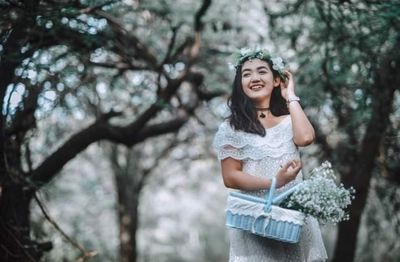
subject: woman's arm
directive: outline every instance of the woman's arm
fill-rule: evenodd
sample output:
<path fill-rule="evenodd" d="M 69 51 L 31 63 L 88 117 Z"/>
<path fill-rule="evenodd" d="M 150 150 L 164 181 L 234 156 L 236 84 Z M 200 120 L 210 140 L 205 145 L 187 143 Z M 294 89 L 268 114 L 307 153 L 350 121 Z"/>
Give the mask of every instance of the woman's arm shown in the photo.
<path fill-rule="evenodd" d="M 288 108 L 291 116 L 293 131 L 293 140 L 296 145 L 301 146 L 306 146 L 310 144 L 314 141 L 315 137 L 315 133 L 314 129 L 306 115 L 301 107 L 294 90 L 295 88 L 293 76 L 289 71 L 286 71 L 287 81 L 281 83 L 281 91 L 282 95 L 288 102 Z"/>
<path fill-rule="evenodd" d="M 314 129 L 301 107 L 298 101 L 294 101 L 289 103 L 288 104 L 288 108 L 291 116 L 293 131 L 293 140 L 296 145 L 301 146 L 306 146 L 310 144 L 314 141 L 315 137 Z"/>
<path fill-rule="evenodd" d="M 241 161 L 229 157 L 221 160 L 221 165 L 223 180 L 226 187 L 231 188 L 244 190 L 249 191 L 264 189 L 270 188 L 271 184 L 271 179 L 264 178 L 251 175 L 247 174 L 242 171 L 242 165 Z M 276 185 L 278 188 L 293 180 L 297 175 L 301 168 L 301 162 L 298 160 L 293 160 L 286 163 L 278 172 L 276 176 Z"/>

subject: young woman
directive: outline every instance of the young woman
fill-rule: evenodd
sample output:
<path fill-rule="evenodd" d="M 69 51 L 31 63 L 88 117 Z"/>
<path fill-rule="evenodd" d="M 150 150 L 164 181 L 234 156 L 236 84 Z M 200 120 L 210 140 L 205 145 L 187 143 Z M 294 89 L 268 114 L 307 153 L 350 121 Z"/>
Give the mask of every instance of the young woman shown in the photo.
<path fill-rule="evenodd" d="M 236 72 L 231 96 L 228 103 L 231 113 L 230 117 L 221 124 L 214 139 L 214 146 L 217 152 L 221 165 L 223 180 L 226 187 L 236 189 L 243 193 L 263 197 L 270 186 L 273 176 L 276 180 L 277 192 L 283 192 L 302 180 L 300 156 L 297 147 L 310 145 L 314 139 L 314 130 L 303 110 L 295 93 L 295 86 L 292 73 L 286 70 L 283 60 L 279 57 L 273 58 L 267 50 L 253 49 L 247 49 L 241 51 L 236 64 Z M 286 261 L 323 261 L 327 258 L 318 223 L 314 218 L 307 218 L 302 230 L 300 241 L 296 244 L 287 243 L 258 236 L 241 230 L 230 229 L 230 261 L 241 262 Z"/>

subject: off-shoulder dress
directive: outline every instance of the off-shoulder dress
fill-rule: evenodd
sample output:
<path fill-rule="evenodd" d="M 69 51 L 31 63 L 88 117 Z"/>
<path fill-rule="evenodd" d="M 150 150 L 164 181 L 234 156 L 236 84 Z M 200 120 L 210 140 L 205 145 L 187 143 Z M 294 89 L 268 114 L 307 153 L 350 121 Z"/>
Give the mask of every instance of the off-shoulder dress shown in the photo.
<path fill-rule="evenodd" d="M 277 174 L 281 164 L 300 157 L 298 149 L 293 140 L 292 122 L 289 114 L 280 123 L 273 127 L 266 129 L 266 135 L 263 137 L 259 135 L 235 130 L 230 125 L 227 119 L 220 126 L 214 138 L 213 145 L 217 153 L 218 160 L 220 160 L 230 157 L 242 161 L 243 172 L 255 176 L 271 178 Z M 282 242 L 262 237 L 243 231 L 235 229 L 229 229 L 230 243 L 230 247 L 229 262 L 256 262 L 271 261 L 298 262 L 325 261 L 327 256 L 320 230 L 317 220 L 311 217 L 307 217 L 298 243 L 294 244 Z M 301 171 L 295 180 L 277 190 L 277 194 L 283 192 L 291 187 L 303 179 Z M 267 190 L 258 190 L 256 191 L 239 191 L 242 193 L 263 197 Z"/>

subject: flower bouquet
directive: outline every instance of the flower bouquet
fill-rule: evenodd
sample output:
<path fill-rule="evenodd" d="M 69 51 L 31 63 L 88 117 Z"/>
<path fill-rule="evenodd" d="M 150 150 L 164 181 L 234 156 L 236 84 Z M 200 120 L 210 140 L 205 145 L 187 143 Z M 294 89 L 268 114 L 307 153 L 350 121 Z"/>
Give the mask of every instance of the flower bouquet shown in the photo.
<path fill-rule="evenodd" d="M 330 223 L 335 224 L 341 221 L 349 219 L 349 215 L 345 213 L 345 208 L 349 206 L 354 198 L 355 191 L 353 187 L 347 189 L 341 184 L 337 185 L 335 176 L 331 165 L 327 160 L 323 164 L 313 170 L 309 178 L 303 181 L 296 190 L 283 200 L 279 205 L 284 208 L 300 211 L 306 215 L 310 215 L 318 219 L 322 223 Z"/>

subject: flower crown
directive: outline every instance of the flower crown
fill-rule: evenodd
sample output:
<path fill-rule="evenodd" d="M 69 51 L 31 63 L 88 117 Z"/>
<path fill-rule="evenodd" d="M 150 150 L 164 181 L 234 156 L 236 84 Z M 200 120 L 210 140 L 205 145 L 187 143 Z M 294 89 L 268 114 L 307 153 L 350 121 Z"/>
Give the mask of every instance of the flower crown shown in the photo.
<path fill-rule="evenodd" d="M 272 65 L 272 69 L 273 69 L 278 72 L 279 76 L 283 79 L 286 79 L 286 75 L 284 73 L 288 68 L 287 64 L 281 57 L 277 56 L 272 56 L 270 52 L 266 49 L 256 48 L 241 48 L 238 52 L 234 53 L 234 57 L 236 61 L 236 62 L 234 66 L 236 70 L 241 66 L 247 61 L 253 59 L 258 59 L 266 61 L 271 61 Z"/>

